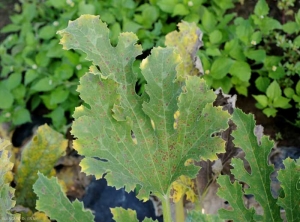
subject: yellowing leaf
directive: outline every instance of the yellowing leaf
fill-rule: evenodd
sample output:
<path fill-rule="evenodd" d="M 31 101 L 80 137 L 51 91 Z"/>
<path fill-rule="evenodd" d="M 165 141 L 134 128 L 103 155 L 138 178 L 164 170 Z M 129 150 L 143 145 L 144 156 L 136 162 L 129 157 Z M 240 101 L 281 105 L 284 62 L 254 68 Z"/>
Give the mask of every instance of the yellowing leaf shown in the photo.
<path fill-rule="evenodd" d="M 62 135 L 55 131 L 45 124 L 45 125 L 39 127 L 35 135 L 30 142 L 24 149 L 22 153 L 21 162 L 18 168 L 16 175 L 15 181 L 17 185 L 16 190 L 17 204 L 23 205 L 33 209 L 35 208 L 35 202 L 36 196 L 32 190 L 32 186 L 38 177 L 36 172 L 40 171 L 46 175 L 51 175 L 53 167 L 57 161 L 64 153 L 67 146 L 67 140 L 64 139 Z"/>
<path fill-rule="evenodd" d="M 178 78 L 184 78 L 190 75 L 193 76 L 199 76 L 201 72 L 203 75 L 203 70 L 201 62 L 197 55 L 197 51 L 202 45 L 202 33 L 195 23 L 188 23 L 184 21 L 178 24 L 179 31 L 174 31 L 166 35 L 166 39 L 165 44 L 169 47 L 173 47 L 177 48 L 178 52 L 182 59 L 182 62 L 178 65 L 177 69 L 178 73 Z"/>
<path fill-rule="evenodd" d="M 10 144 L 8 140 L 2 140 L 0 137 L 0 191 L 0 220 L 7 221 L 20 221 L 20 215 L 18 214 L 12 214 L 9 212 L 11 208 L 15 206 L 15 201 L 11 199 L 14 197 L 15 189 L 11 188 L 9 183 L 6 182 L 6 175 L 11 173 L 11 171 L 13 167 L 13 163 L 9 161 L 10 157 L 9 150 L 8 152 L 7 148 Z"/>

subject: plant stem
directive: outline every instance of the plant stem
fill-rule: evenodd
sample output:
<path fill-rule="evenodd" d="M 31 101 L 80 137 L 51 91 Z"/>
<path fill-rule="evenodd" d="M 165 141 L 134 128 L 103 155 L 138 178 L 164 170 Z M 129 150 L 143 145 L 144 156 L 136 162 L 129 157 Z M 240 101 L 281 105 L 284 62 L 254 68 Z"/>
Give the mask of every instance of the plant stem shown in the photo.
<path fill-rule="evenodd" d="M 183 203 L 183 199 L 184 195 L 183 195 L 178 202 L 175 203 L 175 221 L 177 222 L 181 222 L 185 221 L 185 215 Z"/>
<path fill-rule="evenodd" d="M 162 200 L 163 214 L 163 221 L 166 222 L 173 222 L 172 217 L 171 211 L 171 207 L 169 197 L 169 191 L 166 195 L 162 196 L 160 196 L 161 202 Z"/>

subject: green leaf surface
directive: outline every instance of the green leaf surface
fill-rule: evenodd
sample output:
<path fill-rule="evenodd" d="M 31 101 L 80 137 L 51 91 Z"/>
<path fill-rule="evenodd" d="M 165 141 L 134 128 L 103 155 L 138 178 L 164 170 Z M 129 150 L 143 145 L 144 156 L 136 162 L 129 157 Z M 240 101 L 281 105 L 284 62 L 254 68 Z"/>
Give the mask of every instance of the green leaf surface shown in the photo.
<path fill-rule="evenodd" d="M 36 202 L 36 209 L 45 212 L 49 216 L 51 220 L 55 220 L 58 222 L 74 221 L 77 222 L 90 222 L 94 221 L 94 216 L 90 210 L 84 210 L 83 203 L 77 200 L 77 199 L 71 203 L 69 199 L 67 198 L 58 182 L 56 177 L 48 178 L 41 173 L 39 171 L 37 174 L 38 177 L 36 181 L 33 185 L 34 191 L 38 197 L 38 199 Z"/>
<path fill-rule="evenodd" d="M 285 76 L 285 72 L 284 67 L 280 66 L 279 66 L 275 68 L 275 65 L 274 68 L 273 66 L 274 70 L 270 70 L 269 73 L 269 77 L 273 79 L 280 79 L 284 77 Z"/>
<path fill-rule="evenodd" d="M 267 77 L 260 76 L 255 80 L 255 84 L 258 90 L 260 90 L 262 92 L 266 92 L 267 89 L 270 84 L 270 79 Z"/>
<path fill-rule="evenodd" d="M 292 98 L 292 97 L 295 93 L 294 89 L 289 87 L 287 88 L 285 88 L 284 91 L 284 95 L 288 98 Z"/>
<path fill-rule="evenodd" d="M 186 220 L 186 222 L 221 222 L 225 221 L 220 219 L 219 215 L 215 215 L 203 214 L 199 211 L 189 211 Z"/>
<path fill-rule="evenodd" d="M 248 82 L 250 80 L 251 74 L 251 69 L 248 63 L 241 61 L 235 61 L 232 65 L 229 71 L 231 75 L 238 77 L 241 81 Z"/>
<path fill-rule="evenodd" d="M 278 83 L 276 82 L 278 81 L 273 81 L 267 89 L 266 92 L 267 97 L 268 97 L 273 100 L 278 97 L 281 96 L 282 92 L 280 87 Z"/>
<path fill-rule="evenodd" d="M 264 95 L 253 95 L 253 96 L 261 106 L 263 108 L 265 108 L 268 104 L 268 98 Z"/>
<path fill-rule="evenodd" d="M 12 120 L 14 125 L 20 125 L 24 123 L 32 121 L 31 120 L 31 119 L 29 111 L 25 108 L 22 107 L 20 108 L 15 109 L 12 115 Z"/>
<path fill-rule="evenodd" d="M 63 154 L 67 146 L 67 140 L 64 139 L 62 135 L 58 133 L 45 124 L 45 125 L 39 127 L 35 135 L 22 151 L 21 163 L 19 164 L 17 172 L 15 176 L 15 181 L 17 185 L 16 190 L 17 203 L 30 208 L 33 209 L 35 208 L 35 204 L 36 196 L 32 190 L 32 186 L 38 178 L 37 173 L 39 171 L 48 176 L 51 172 L 54 166 L 57 161 Z"/>
<path fill-rule="evenodd" d="M 269 12 L 269 7 L 266 1 L 264 0 L 259 0 L 255 6 L 254 11 L 255 14 L 259 16 L 264 16 L 268 14 Z"/>
<path fill-rule="evenodd" d="M 228 210 L 230 211 L 223 209 L 218 210 L 220 218 L 228 220 L 230 220 L 242 222 L 248 222 L 255 221 L 254 219 L 255 215 L 255 211 L 252 207 L 252 209 L 247 209 L 244 203 L 243 196 L 244 195 L 241 184 L 240 184 L 236 181 L 232 184 L 229 177 L 227 176 L 221 175 L 217 180 L 217 181 L 220 186 L 218 190 L 217 195 L 224 199 L 225 200 L 229 203 L 232 209 L 233 210 Z"/>
<path fill-rule="evenodd" d="M 217 22 L 216 16 L 209 10 L 207 9 L 205 9 L 203 14 L 202 17 L 202 24 L 205 31 L 209 33 L 213 31 L 214 30 L 215 30 Z"/>
<path fill-rule="evenodd" d="M 52 25 L 48 25 L 43 27 L 39 30 L 39 37 L 42 39 L 46 40 L 50 39 L 54 37 L 56 32 L 56 28 Z"/>
<path fill-rule="evenodd" d="M 300 174 L 300 169 L 299 160 L 296 161 L 292 159 L 288 158 L 283 161 L 285 168 L 278 171 L 278 177 L 277 177 L 280 182 L 284 192 L 284 197 L 279 197 L 277 202 L 279 206 L 283 207 L 285 210 L 285 214 L 288 222 L 289 221 L 300 221 L 300 206 L 299 202 L 300 198 L 300 188 L 299 184 Z"/>
<path fill-rule="evenodd" d="M 125 221 L 132 222 L 139 222 L 139 219 L 138 221 L 136 211 L 129 209 L 127 209 L 127 210 L 121 207 L 117 207 L 115 208 L 111 208 L 111 211 L 113 215 L 113 219 L 117 222 L 127 222 Z M 146 218 L 142 221 L 145 222 L 157 222 L 157 220 L 153 221 L 153 220 L 149 218 Z"/>
<path fill-rule="evenodd" d="M 5 88 L 3 87 L 1 87 L 0 90 L 0 96 L 1 100 L 0 105 L 0 109 L 5 109 L 10 108 L 13 104 L 14 98 L 11 92 Z"/>
<path fill-rule="evenodd" d="M 217 79 L 221 79 L 226 76 L 227 72 L 228 74 L 231 67 L 234 62 L 234 61 L 227 57 L 222 57 L 224 56 L 217 58 L 213 63 L 211 68 L 211 72 L 210 74 L 213 78 Z"/>
<path fill-rule="evenodd" d="M 268 117 L 275 117 L 276 116 L 277 110 L 274 108 L 273 108 L 267 107 L 269 108 L 265 108 L 263 111 L 264 114 Z"/>
<path fill-rule="evenodd" d="M 12 73 L 12 75 L 11 73 L 6 81 L 5 79 L 5 87 L 9 90 L 11 90 L 15 88 L 21 83 L 22 79 L 22 74 L 20 73 Z"/>
<path fill-rule="evenodd" d="M 18 214 L 12 214 L 10 213 L 10 209 L 14 207 L 16 202 L 17 201 L 13 200 L 15 191 L 6 180 L 6 178 L 7 174 L 11 173 L 14 164 L 10 161 L 10 156 L 11 156 L 8 150 L 7 150 L 10 145 L 9 141 L 7 140 L 2 140 L 0 137 L 0 201 L 0 220 L 5 221 L 20 221 L 20 215 Z"/>
<path fill-rule="evenodd" d="M 201 71 L 203 73 L 201 62 L 197 56 L 197 51 L 202 45 L 202 34 L 201 32 L 195 23 L 182 22 L 178 24 L 179 31 L 174 31 L 166 35 L 165 45 L 169 47 L 176 47 L 181 57 L 184 58 L 183 62 L 179 64 L 177 68 L 178 74 L 178 78 L 182 78 L 184 79 L 188 76 L 192 76 L 194 75 L 199 76 Z"/>
<path fill-rule="evenodd" d="M 282 26 L 284 32 L 286 32 L 288 34 L 292 34 L 298 31 L 296 30 L 299 30 L 300 26 L 300 25 L 295 22 L 291 21 L 290 21 L 286 23 Z"/>
<path fill-rule="evenodd" d="M 300 80 L 299 80 L 296 85 L 296 89 L 295 87 L 296 91 L 296 94 L 299 95 L 300 95 Z"/>
<path fill-rule="evenodd" d="M 51 78 L 49 77 L 45 77 L 39 80 L 34 84 L 33 85 L 31 88 L 33 90 L 40 92 L 49 91 L 55 88 L 55 85 L 53 83 Z"/>
<path fill-rule="evenodd" d="M 282 108 L 284 109 L 289 108 L 292 106 L 289 103 L 290 99 L 284 98 L 286 97 L 278 96 L 280 97 L 276 97 L 273 102 L 273 106 L 276 108 Z"/>
<path fill-rule="evenodd" d="M 80 49 L 87 54 L 87 59 L 93 61 L 93 65 L 90 69 L 90 73 L 82 77 L 78 89 L 80 96 L 90 108 L 83 106 L 76 108 L 74 115 L 75 120 L 72 129 L 72 134 L 78 138 L 73 145 L 79 153 L 85 157 L 81 163 L 82 170 L 88 174 L 93 174 L 99 179 L 105 172 L 108 184 L 115 186 L 118 189 L 125 186 L 126 191 L 133 190 L 138 183 L 142 186 L 137 197 L 147 199 L 150 192 L 166 199 L 170 185 L 181 175 L 195 176 L 199 168 L 193 165 L 185 166 L 186 159 L 217 159 L 215 153 L 224 152 L 224 142 L 221 138 L 211 137 L 212 133 L 227 128 L 228 113 L 211 105 L 216 96 L 205 84 L 204 80 L 194 76 L 188 78 L 184 87 L 176 79 L 176 67 L 180 60 L 179 55 L 175 53 L 173 48 L 155 48 L 151 51 L 151 55 L 141 63 L 141 71 L 147 83 L 144 96 L 140 97 L 135 93 L 136 75 L 132 70 L 133 61 L 142 51 L 141 47 L 135 44 L 137 39 L 133 33 L 122 33 L 119 37 L 119 42 L 116 47 L 112 47 L 109 42 L 109 32 L 106 26 L 95 16 L 85 15 L 70 23 L 67 28 L 59 32 L 62 36 L 61 42 L 65 49 Z M 177 110 L 180 114 L 176 128 L 174 128 L 174 115 Z M 135 138 L 131 138 L 133 133 Z M 95 66 L 99 67 L 100 71 Z"/>
<path fill-rule="evenodd" d="M 233 133 L 234 141 L 233 141 L 236 147 L 240 147 L 245 153 L 245 158 L 248 162 L 251 169 L 251 173 L 248 173 L 244 167 L 244 162 L 240 159 L 233 159 L 231 165 L 235 168 L 230 170 L 237 180 L 245 183 L 249 185 L 249 188 L 244 189 L 245 194 L 250 194 L 254 195 L 255 199 L 261 206 L 264 212 L 262 221 L 275 221 L 273 222 L 281 221 L 280 214 L 280 209 L 275 200 L 272 196 L 270 188 L 270 175 L 274 170 L 273 166 L 268 165 L 268 156 L 274 144 L 268 137 L 264 136 L 258 139 L 255 134 L 255 125 L 254 116 L 251 114 L 245 114 L 239 109 L 235 109 L 232 120 L 236 124 L 237 128 Z"/>
<path fill-rule="evenodd" d="M 222 38 L 222 32 L 216 29 L 217 30 L 215 30 L 209 34 L 209 39 L 211 43 L 215 44 L 221 42 Z"/>
<path fill-rule="evenodd" d="M 258 62 L 263 62 L 266 57 L 266 53 L 265 50 L 247 50 L 249 51 L 245 51 L 245 54 L 247 58 L 254 60 Z"/>

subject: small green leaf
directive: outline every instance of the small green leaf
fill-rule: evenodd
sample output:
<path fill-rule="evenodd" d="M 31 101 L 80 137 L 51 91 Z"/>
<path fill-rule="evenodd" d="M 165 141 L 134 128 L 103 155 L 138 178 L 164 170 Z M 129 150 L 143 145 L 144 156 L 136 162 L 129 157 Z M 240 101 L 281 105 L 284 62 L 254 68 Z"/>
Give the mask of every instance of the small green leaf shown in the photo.
<path fill-rule="evenodd" d="M 189 11 L 185 5 L 181 3 L 179 3 L 175 5 L 172 16 L 177 16 L 175 15 L 183 16 L 189 14 Z"/>
<path fill-rule="evenodd" d="M 209 38 L 211 43 L 215 44 L 221 42 L 222 38 L 222 32 L 216 29 L 217 30 L 215 30 L 209 34 Z"/>
<path fill-rule="evenodd" d="M 274 108 L 273 108 L 267 107 L 269 108 L 265 108 L 263 111 L 264 114 L 268 117 L 275 117 L 276 116 L 277 110 Z"/>
<path fill-rule="evenodd" d="M 253 96 L 261 106 L 263 108 L 267 107 L 268 105 L 268 98 L 264 95 L 253 95 Z"/>
<path fill-rule="evenodd" d="M 273 66 L 272 70 L 269 71 L 269 77 L 273 79 L 280 79 L 285 76 L 285 71 L 283 67 L 281 66 Z"/>
<path fill-rule="evenodd" d="M 254 41 L 255 41 L 256 44 L 259 44 L 260 43 L 262 39 L 262 35 L 260 31 L 258 31 L 254 32 L 251 36 L 251 42 Z"/>
<path fill-rule="evenodd" d="M 49 25 L 42 27 L 39 31 L 39 37 L 42 39 L 47 40 L 53 38 L 55 35 L 57 30 L 56 29 L 53 25 Z"/>
<path fill-rule="evenodd" d="M 5 79 L 5 87 L 9 90 L 11 90 L 15 88 L 19 85 L 20 85 L 20 84 L 22 80 L 22 74 L 20 73 L 12 73 L 6 81 Z"/>
<path fill-rule="evenodd" d="M 210 46 L 206 48 L 206 51 L 205 51 L 208 56 L 220 56 L 222 55 L 220 50 L 219 47 L 214 46 Z"/>
<path fill-rule="evenodd" d="M 14 88 L 11 92 L 13 95 L 16 101 L 17 99 L 18 103 L 20 100 L 25 103 L 27 101 L 24 101 L 25 95 L 27 91 L 26 87 L 24 86 L 26 85 L 20 84 L 18 87 Z"/>
<path fill-rule="evenodd" d="M 283 161 L 285 168 L 286 169 L 280 169 L 278 173 L 278 180 L 279 180 L 284 192 L 284 197 L 279 197 L 277 202 L 279 206 L 283 207 L 285 210 L 285 214 L 288 222 L 289 221 L 300 221 L 300 206 L 299 202 L 300 196 L 299 184 L 298 186 L 300 175 L 300 169 L 299 160 L 295 160 L 288 158 Z"/>
<path fill-rule="evenodd" d="M 270 71 L 274 69 L 275 66 L 277 68 L 278 67 L 281 60 L 281 57 L 279 56 L 266 56 L 265 60 L 264 61 L 264 66 Z"/>
<path fill-rule="evenodd" d="M 48 0 L 47 3 L 58 9 L 64 8 L 66 5 L 66 1 L 56 0 Z"/>
<path fill-rule="evenodd" d="M 59 66 L 55 69 L 54 73 L 55 77 L 56 77 L 61 80 L 66 80 L 70 78 L 70 76 L 71 78 L 74 72 L 73 67 L 67 64 L 63 64 Z"/>
<path fill-rule="evenodd" d="M 213 31 L 214 29 L 215 31 L 215 25 L 216 27 L 217 21 L 216 16 L 211 13 L 208 9 L 204 9 L 204 12 L 202 16 L 202 24 L 205 31 L 209 33 Z"/>
<path fill-rule="evenodd" d="M 36 70 L 32 69 L 28 70 L 27 70 L 25 74 L 25 85 L 27 85 L 39 76 L 39 75 Z"/>
<path fill-rule="evenodd" d="M 263 16 L 267 15 L 269 12 L 269 7 L 265 0 L 259 0 L 255 6 L 254 11 L 255 14 L 260 17 Z"/>
<path fill-rule="evenodd" d="M 9 24 L 5 26 L 1 29 L 1 33 L 5 33 L 16 32 L 20 30 L 21 28 L 21 26 L 19 25 L 13 24 Z"/>
<path fill-rule="evenodd" d="M 63 102 L 68 98 L 69 92 L 68 90 L 64 90 L 66 89 L 62 87 L 58 87 L 60 88 L 57 88 L 52 91 L 51 90 L 50 99 L 50 103 L 53 104 L 58 104 Z"/>
<path fill-rule="evenodd" d="M 297 46 L 298 47 L 300 47 L 300 36 L 298 36 L 293 40 L 293 44 Z"/>
<path fill-rule="evenodd" d="M 53 111 L 46 115 L 44 116 L 51 118 L 53 126 L 56 128 L 54 129 L 62 129 L 62 128 L 66 123 L 65 113 L 65 109 L 60 106 L 59 106 L 57 107 L 56 107 Z"/>
<path fill-rule="evenodd" d="M 295 102 L 300 103 L 300 96 L 296 95 L 292 95 L 294 96 L 292 97 Z"/>
<path fill-rule="evenodd" d="M 247 82 L 250 80 L 251 74 L 251 69 L 248 63 L 241 61 L 235 61 L 232 65 L 229 71 L 230 74 L 237 77 L 242 81 Z"/>
<path fill-rule="evenodd" d="M 285 88 L 284 91 L 284 95 L 288 98 L 292 98 L 292 97 L 295 93 L 294 89 L 293 89 L 289 87 L 290 88 Z"/>
<path fill-rule="evenodd" d="M 280 97 L 276 97 L 273 101 L 273 106 L 277 108 L 282 108 L 284 109 L 289 108 L 292 106 L 289 103 L 290 99 L 284 98 L 286 97 L 278 96 Z"/>
<path fill-rule="evenodd" d="M 14 98 L 10 91 L 9 91 L 5 88 L 4 87 L 0 87 L 0 96 L 1 100 L 0 105 L 0 109 L 6 109 L 10 108 L 13 104 Z"/>
<path fill-rule="evenodd" d="M 40 51 L 35 57 L 36 65 L 39 67 L 47 67 L 50 61 L 50 58 L 46 55 L 47 53 L 43 51 Z"/>
<path fill-rule="evenodd" d="M 300 10 L 298 10 L 298 11 L 295 15 L 295 19 L 296 23 L 300 26 Z"/>
<path fill-rule="evenodd" d="M 31 89 L 39 92 L 49 91 L 55 88 L 55 85 L 53 83 L 51 78 L 49 77 L 45 77 L 41 79 L 32 86 Z"/>
<path fill-rule="evenodd" d="M 270 78 L 261 76 L 260 76 L 255 80 L 255 84 L 258 90 L 260 90 L 262 92 L 266 92 L 267 89 L 270 84 Z"/>
<path fill-rule="evenodd" d="M 212 65 L 210 74 L 213 78 L 218 79 L 220 79 L 226 76 L 227 72 L 228 74 L 231 67 L 234 62 L 230 58 L 226 57 L 219 57 L 214 61 Z"/>
<path fill-rule="evenodd" d="M 171 0 L 158 0 L 157 3 L 157 4 L 160 8 L 163 11 L 169 13 L 173 13 L 173 11 L 175 7 L 175 6 L 177 3 L 177 1 Z"/>
<path fill-rule="evenodd" d="M 45 212 L 49 216 L 51 220 L 55 220 L 59 222 L 70 221 L 81 222 L 85 221 L 90 222 L 94 221 L 94 216 L 90 210 L 84 210 L 83 203 L 77 200 L 77 199 L 71 203 L 69 199 L 67 198 L 58 182 L 57 177 L 52 177 L 49 179 L 41 173 L 39 171 L 37 174 L 38 177 L 36 181 L 33 185 L 34 192 L 36 193 L 39 199 L 36 202 L 36 209 Z"/>
<path fill-rule="evenodd" d="M 252 26 L 251 25 L 249 20 L 242 20 L 240 24 L 236 27 L 235 31 L 237 36 L 244 44 L 248 45 L 251 41 L 251 35 L 252 35 L 254 31 Z"/>
<path fill-rule="evenodd" d="M 278 82 L 274 80 L 267 89 L 266 92 L 267 97 L 271 98 L 273 100 L 278 97 L 280 97 L 282 94 L 281 88 L 280 87 L 278 83 L 276 83 Z"/>
<path fill-rule="evenodd" d="M 289 21 L 282 26 L 284 32 L 289 33 L 287 34 L 292 34 L 298 31 L 300 26 L 300 24 L 299 26 L 296 22 L 290 21 Z"/>
<path fill-rule="evenodd" d="M 244 61 L 246 59 L 244 54 L 243 49 L 238 39 L 233 39 L 230 41 L 225 43 L 224 51 L 226 52 L 233 58 L 240 61 Z"/>
<path fill-rule="evenodd" d="M 79 16 L 83 14 L 95 14 L 95 12 L 96 10 L 94 5 L 92 4 L 88 4 L 84 1 L 80 1 L 78 5 L 78 14 Z"/>
<path fill-rule="evenodd" d="M 24 108 L 19 108 L 15 110 L 14 111 L 12 115 L 12 120 L 14 125 L 20 125 L 27 122 L 30 122 L 31 120 L 30 114 L 28 110 Z"/>
<path fill-rule="evenodd" d="M 300 95 L 300 80 L 299 80 L 296 85 L 296 89 L 295 87 L 296 91 L 296 94 L 299 95 Z"/>

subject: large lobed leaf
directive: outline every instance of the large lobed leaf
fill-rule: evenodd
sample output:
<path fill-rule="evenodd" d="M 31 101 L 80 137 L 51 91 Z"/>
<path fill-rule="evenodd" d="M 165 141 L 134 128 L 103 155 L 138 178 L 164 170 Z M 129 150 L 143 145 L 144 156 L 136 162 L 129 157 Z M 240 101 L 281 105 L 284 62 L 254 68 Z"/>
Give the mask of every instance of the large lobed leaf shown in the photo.
<path fill-rule="evenodd" d="M 20 215 L 18 214 L 12 214 L 10 213 L 10 209 L 15 206 L 15 200 L 12 200 L 15 191 L 6 180 L 7 175 L 10 173 L 13 167 L 13 163 L 10 160 L 10 156 L 9 152 L 7 148 L 10 144 L 8 140 L 2 140 L 0 137 L 0 222 L 1 220 L 8 221 L 20 221 Z"/>
<path fill-rule="evenodd" d="M 36 196 L 33 191 L 32 186 L 38 178 L 37 172 L 39 171 L 48 176 L 50 175 L 56 162 L 64 153 L 67 146 L 67 140 L 65 140 L 61 134 L 52 129 L 46 124 L 39 127 L 36 133 L 30 142 L 26 146 L 22 152 L 21 162 L 19 166 L 15 177 L 15 181 L 17 185 L 16 190 L 17 204 L 18 204 L 34 209 L 35 205 Z"/>
<path fill-rule="evenodd" d="M 283 161 L 285 168 L 278 171 L 278 179 L 280 182 L 284 192 L 284 197 L 279 197 L 277 202 L 279 206 L 283 207 L 285 210 L 287 221 L 300 221 L 300 202 L 299 204 L 300 196 L 300 167 L 299 160 L 296 161 L 289 158 Z"/>
<path fill-rule="evenodd" d="M 140 97 L 135 93 L 136 75 L 132 70 L 132 64 L 136 56 L 142 53 L 141 46 L 136 45 L 137 37 L 132 33 L 122 33 L 119 38 L 119 42 L 115 48 L 111 46 L 109 40 L 109 32 L 105 24 L 101 22 L 97 16 L 85 15 L 69 23 L 67 28 L 59 32 L 62 37 L 61 42 L 65 49 L 79 49 L 87 54 L 87 59 L 93 62 L 90 72 L 81 78 L 78 89 L 81 97 L 87 105 L 83 105 L 75 109 L 72 132 L 78 139 L 74 142 L 74 146 L 81 155 L 85 156 L 81 163 L 82 170 L 88 174 L 92 174 L 99 178 L 107 172 L 106 178 L 109 184 L 119 188 L 124 186 L 127 191 L 135 189 L 136 184 L 143 185 L 139 193 L 139 198 L 147 198 L 150 192 L 161 197 L 165 197 L 172 182 L 182 175 L 194 177 L 200 168 L 193 165 L 185 166 L 185 162 L 189 159 L 217 159 L 216 153 L 224 152 L 224 141 L 217 137 L 212 137 L 213 133 L 226 128 L 229 114 L 218 107 L 213 107 L 212 103 L 216 96 L 198 76 L 188 77 L 184 87 L 177 79 L 176 67 L 182 59 L 175 53 L 173 48 L 155 48 L 151 51 L 151 55 L 141 63 L 141 70 L 147 82 L 144 95 Z M 177 127 L 174 128 L 174 115 L 177 110 L 180 114 L 177 121 Z"/>
<path fill-rule="evenodd" d="M 71 203 L 62 190 L 62 189 L 58 182 L 56 177 L 49 178 L 45 177 L 42 173 L 38 172 L 38 178 L 33 186 L 34 191 L 37 195 L 38 199 L 36 202 L 36 209 L 45 212 L 49 216 L 51 220 L 55 220 L 59 222 L 73 221 L 78 222 L 90 222 L 94 221 L 94 217 L 91 211 L 87 210 L 84 210 L 83 203 L 77 200 L 76 200 Z"/>
<path fill-rule="evenodd" d="M 225 219 L 233 219 L 239 217 L 239 221 L 281 221 L 279 207 L 276 203 L 276 199 L 272 197 L 270 185 L 270 175 L 274 170 L 273 166 L 268 165 L 268 156 L 274 144 L 268 137 L 264 136 L 261 138 L 257 138 L 254 131 L 255 129 L 255 122 L 252 114 L 245 114 L 239 109 L 235 109 L 232 120 L 236 124 L 237 128 L 232 134 L 234 138 L 234 144 L 238 147 L 242 148 L 245 153 L 245 158 L 248 162 L 251 169 L 251 173 L 247 172 L 241 159 L 232 159 L 232 166 L 235 168 L 231 170 L 236 180 L 246 183 L 250 188 L 244 188 L 244 194 L 252 194 L 263 209 L 264 213 L 263 216 L 259 215 L 253 213 L 253 210 L 246 210 L 243 203 L 241 201 L 241 194 L 242 196 L 241 186 L 236 183 L 232 185 L 228 179 L 221 178 L 217 181 L 223 186 L 226 186 L 231 192 L 218 191 L 220 197 L 228 201 L 233 210 L 229 211 L 222 210 L 220 213 L 221 217 Z"/>

